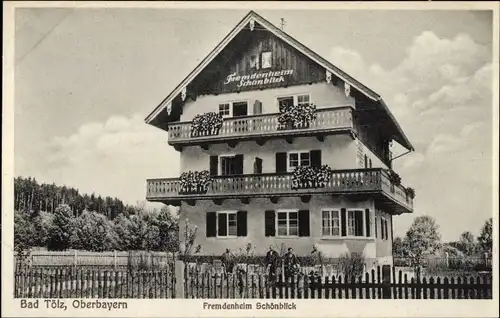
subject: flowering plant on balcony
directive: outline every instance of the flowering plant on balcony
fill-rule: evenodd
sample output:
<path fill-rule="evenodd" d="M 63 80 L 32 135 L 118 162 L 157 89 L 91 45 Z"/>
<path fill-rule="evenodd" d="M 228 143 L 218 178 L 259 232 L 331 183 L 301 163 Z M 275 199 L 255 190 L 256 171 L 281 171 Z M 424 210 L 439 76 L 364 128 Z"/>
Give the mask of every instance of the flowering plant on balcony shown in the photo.
<path fill-rule="evenodd" d="M 407 196 L 411 198 L 412 199 L 416 198 L 415 197 L 415 190 L 413 188 L 409 187 L 407 189 L 406 187 L 406 192 Z"/>
<path fill-rule="evenodd" d="M 279 111 L 280 113 L 278 117 L 279 129 L 306 128 L 307 128 L 312 121 L 316 118 L 316 105 L 312 103 L 307 104 L 293 105 L 289 105 L 285 103 L 281 103 L 279 107 Z"/>
<path fill-rule="evenodd" d="M 389 180 L 393 186 L 399 186 L 401 183 L 401 177 L 395 171 L 391 170 L 389 170 L 388 173 Z"/>
<path fill-rule="evenodd" d="M 216 135 L 218 134 L 223 123 L 223 118 L 221 114 L 214 112 L 207 112 L 209 113 L 199 114 L 194 117 L 191 126 L 191 137 L 205 136 Z"/>
<path fill-rule="evenodd" d="M 190 171 L 182 173 L 180 177 L 180 187 L 179 194 L 202 194 L 207 192 L 209 184 L 213 181 L 208 170 L 204 170 L 202 171 L 193 171 L 195 172 Z"/>
<path fill-rule="evenodd" d="M 322 165 L 321 167 L 299 166 L 294 170 L 292 177 L 292 189 L 320 188 L 325 187 L 327 182 L 331 179 L 333 171 L 328 165 Z"/>

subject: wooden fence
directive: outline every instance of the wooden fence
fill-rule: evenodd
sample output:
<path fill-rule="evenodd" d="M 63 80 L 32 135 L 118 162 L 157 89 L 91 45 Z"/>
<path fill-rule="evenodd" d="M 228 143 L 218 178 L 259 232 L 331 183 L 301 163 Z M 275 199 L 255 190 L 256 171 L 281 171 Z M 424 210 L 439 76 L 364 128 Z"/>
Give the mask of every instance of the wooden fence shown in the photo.
<path fill-rule="evenodd" d="M 323 299 L 492 299 L 492 282 L 490 276 L 465 277 L 450 278 L 440 277 L 408 278 L 406 274 L 394 269 L 378 267 L 361 277 L 350 279 L 340 276 L 317 276 L 299 275 L 285 279 L 280 274 L 273 283 L 266 275 L 221 273 L 206 271 L 198 271 L 194 268 L 186 268 L 184 284 L 184 298 L 288 298 L 307 299 L 312 298 Z"/>
<path fill-rule="evenodd" d="M 157 271 L 141 271 L 109 270 L 99 270 L 77 269 L 68 266 L 56 268 L 18 268 L 15 273 L 14 298 L 135 298 L 175 298 L 175 278 L 173 266 Z"/>

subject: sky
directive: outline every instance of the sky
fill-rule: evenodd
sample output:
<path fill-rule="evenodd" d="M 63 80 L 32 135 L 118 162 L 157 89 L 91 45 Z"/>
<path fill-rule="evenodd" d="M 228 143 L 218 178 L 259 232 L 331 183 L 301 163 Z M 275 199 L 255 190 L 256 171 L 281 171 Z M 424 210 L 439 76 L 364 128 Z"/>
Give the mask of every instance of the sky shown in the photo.
<path fill-rule="evenodd" d="M 15 176 L 34 176 L 38 181 L 73 186 L 85 192 L 118 197 L 130 204 L 145 199 L 146 178 L 175 177 L 179 175 L 179 155 L 167 142 L 167 133 L 144 123 L 144 119 L 196 66 L 249 11 L 245 10 L 138 9 L 24 9 L 16 9 L 15 36 L 14 163 Z M 487 218 L 492 217 L 492 13 L 487 11 L 421 11 L 271 10 L 254 10 L 276 26 L 284 18 L 286 32 L 381 95 L 417 150 L 394 161 L 394 169 L 402 176 L 402 184 L 416 189 L 415 213 L 395 217 L 395 235 L 403 236 L 416 216 L 429 215 L 435 218 L 444 241 L 456 240 L 466 229 L 477 235 Z"/>

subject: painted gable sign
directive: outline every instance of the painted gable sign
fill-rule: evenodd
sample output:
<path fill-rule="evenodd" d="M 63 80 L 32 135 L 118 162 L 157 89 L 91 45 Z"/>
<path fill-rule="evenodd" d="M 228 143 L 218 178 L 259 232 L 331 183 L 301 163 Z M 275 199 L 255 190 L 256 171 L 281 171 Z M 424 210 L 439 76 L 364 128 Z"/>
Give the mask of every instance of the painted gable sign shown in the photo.
<path fill-rule="evenodd" d="M 239 35 L 241 42 L 228 48 L 228 52 L 223 52 L 223 56 L 233 56 L 228 60 L 218 65 L 212 65 L 213 69 L 217 69 L 217 76 L 212 77 L 212 80 L 207 80 L 210 84 L 206 85 L 202 94 L 219 93 L 226 93 L 238 91 L 273 88 L 285 86 L 298 85 L 326 80 L 325 70 L 316 63 L 308 58 L 286 43 L 269 32 L 254 32 Z"/>

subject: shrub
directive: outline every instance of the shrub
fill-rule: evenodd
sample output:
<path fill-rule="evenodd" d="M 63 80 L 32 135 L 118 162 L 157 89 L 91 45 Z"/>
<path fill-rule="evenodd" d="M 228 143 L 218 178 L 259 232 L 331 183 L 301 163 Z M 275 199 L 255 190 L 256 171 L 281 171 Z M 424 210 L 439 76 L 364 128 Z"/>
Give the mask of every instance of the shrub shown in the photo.
<path fill-rule="evenodd" d="M 340 256 L 339 260 L 339 264 L 341 271 L 344 276 L 346 280 L 351 281 L 351 280 L 362 276 L 365 268 L 366 260 L 363 254 L 359 253 L 350 253 L 346 252 Z"/>

